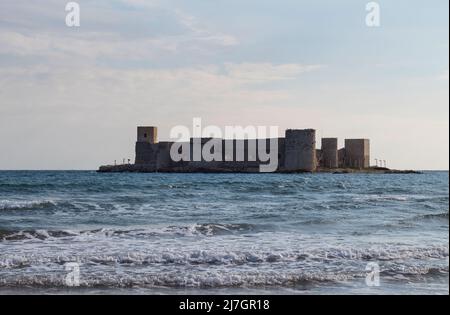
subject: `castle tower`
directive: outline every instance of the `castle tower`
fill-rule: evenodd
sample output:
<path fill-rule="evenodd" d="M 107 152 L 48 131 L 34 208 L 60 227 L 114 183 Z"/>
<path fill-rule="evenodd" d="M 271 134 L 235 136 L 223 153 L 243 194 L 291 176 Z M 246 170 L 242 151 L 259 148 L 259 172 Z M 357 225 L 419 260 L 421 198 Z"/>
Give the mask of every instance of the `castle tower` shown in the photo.
<path fill-rule="evenodd" d="M 137 140 L 135 150 L 136 156 L 135 160 L 135 164 L 156 164 L 158 151 L 157 136 L 157 127 L 137 127 Z"/>
<path fill-rule="evenodd" d="M 337 168 L 338 166 L 338 139 L 336 138 L 322 138 L 322 163 L 324 167 L 329 168 Z"/>
<path fill-rule="evenodd" d="M 304 130 L 287 130 L 285 140 L 285 169 L 288 171 L 305 171 L 310 172 L 315 171 L 317 166 L 316 155 L 316 131 L 312 129 L 308 129 Z"/>
<path fill-rule="evenodd" d="M 157 127 L 149 127 L 145 126 L 147 127 L 138 127 L 137 130 L 137 142 L 142 142 L 154 144 L 158 142 L 157 139 Z"/>
<path fill-rule="evenodd" d="M 369 139 L 345 139 L 345 166 L 352 168 L 370 168 L 370 143 Z"/>

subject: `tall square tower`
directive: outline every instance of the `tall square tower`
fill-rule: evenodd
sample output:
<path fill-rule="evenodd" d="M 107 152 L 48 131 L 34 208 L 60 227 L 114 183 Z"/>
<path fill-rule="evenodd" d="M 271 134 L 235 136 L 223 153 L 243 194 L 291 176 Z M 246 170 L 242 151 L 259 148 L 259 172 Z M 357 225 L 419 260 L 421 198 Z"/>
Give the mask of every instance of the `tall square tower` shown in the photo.
<path fill-rule="evenodd" d="M 345 139 L 345 166 L 353 168 L 370 168 L 370 139 Z"/>

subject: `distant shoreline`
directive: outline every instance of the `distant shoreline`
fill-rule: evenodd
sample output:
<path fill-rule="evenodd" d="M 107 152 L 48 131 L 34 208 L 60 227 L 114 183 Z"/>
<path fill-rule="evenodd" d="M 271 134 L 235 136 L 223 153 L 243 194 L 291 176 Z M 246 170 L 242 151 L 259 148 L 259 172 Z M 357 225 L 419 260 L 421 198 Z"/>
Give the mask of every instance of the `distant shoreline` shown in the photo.
<path fill-rule="evenodd" d="M 99 173 L 188 173 L 204 173 L 211 174 L 209 173 L 228 174 L 268 174 L 259 172 L 257 169 L 244 168 L 240 169 L 210 168 L 193 168 L 195 167 L 173 168 L 161 169 L 157 171 L 151 166 L 131 164 L 125 164 L 127 165 L 102 166 L 96 171 Z M 283 170 L 272 172 L 276 174 L 296 174 L 303 173 L 318 174 L 322 173 L 333 174 L 422 174 L 424 171 L 408 170 L 399 170 L 377 167 L 372 167 L 370 168 L 361 169 L 347 168 L 319 168 L 315 171 L 311 172 L 305 171 L 289 171 Z"/>
<path fill-rule="evenodd" d="M 0 169 L 0 172 L 97 172 L 98 174 L 99 170 L 97 169 Z M 450 173 L 450 170 L 442 169 L 443 170 L 435 169 L 430 170 L 424 169 L 418 170 L 390 170 L 391 172 L 402 173 L 406 173 L 408 172 L 421 174 L 429 172 L 445 172 Z M 336 169 L 331 172 L 330 170 L 326 170 L 316 171 L 316 173 L 346 173 L 346 171 L 340 172 L 341 169 Z M 347 173 L 357 173 L 361 173 L 361 170 L 350 169 Z M 276 174 L 280 174 L 280 172 L 276 172 Z M 376 173 L 375 171 L 370 173 Z"/>

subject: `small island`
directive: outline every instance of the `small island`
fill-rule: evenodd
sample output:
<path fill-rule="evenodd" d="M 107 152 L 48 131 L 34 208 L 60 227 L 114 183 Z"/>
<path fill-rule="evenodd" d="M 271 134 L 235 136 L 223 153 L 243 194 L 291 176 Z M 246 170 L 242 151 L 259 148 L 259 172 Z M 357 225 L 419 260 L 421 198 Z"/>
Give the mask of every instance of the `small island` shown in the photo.
<path fill-rule="evenodd" d="M 137 127 L 137 140 L 135 148 L 136 155 L 134 164 L 128 163 L 100 166 L 97 172 L 106 173 L 128 172 L 151 173 L 263 173 L 267 172 L 284 173 L 320 173 L 343 174 L 365 173 L 376 174 L 416 174 L 421 172 L 410 170 L 394 170 L 384 167 L 370 165 L 370 139 L 345 139 L 345 148 L 338 149 L 338 138 L 321 138 L 321 149 L 316 149 L 316 131 L 312 129 L 288 129 L 283 138 L 250 140 L 246 139 L 239 140 L 233 139 L 191 138 L 189 142 L 157 142 L 157 127 Z M 194 158 L 196 147 L 201 153 L 206 151 L 211 158 L 200 155 L 199 159 Z M 271 170 L 265 172 L 263 167 L 272 165 Z M 175 152 L 181 157 L 176 159 L 172 158 Z M 261 151 L 266 153 L 265 158 L 261 158 Z M 174 151 L 173 145 L 177 146 Z"/>

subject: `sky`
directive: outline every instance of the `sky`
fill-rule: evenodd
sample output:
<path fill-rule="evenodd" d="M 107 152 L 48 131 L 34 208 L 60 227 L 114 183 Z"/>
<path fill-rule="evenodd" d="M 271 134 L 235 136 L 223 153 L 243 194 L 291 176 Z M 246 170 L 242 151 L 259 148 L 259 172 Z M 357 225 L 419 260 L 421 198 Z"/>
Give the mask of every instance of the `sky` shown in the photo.
<path fill-rule="evenodd" d="M 100 165 L 127 158 L 133 159 L 137 125 L 158 126 L 159 140 L 168 140 L 171 128 L 177 125 L 192 126 L 193 117 L 200 117 L 204 125 L 279 126 L 280 136 L 287 129 L 313 128 L 317 130 L 319 148 L 321 137 L 338 137 L 342 147 L 345 138 L 370 138 L 372 158 L 386 160 L 389 168 L 449 170 L 449 2 L 445 0 L 380 0 L 380 27 L 367 27 L 366 0 L 208 0 L 80 0 L 80 27 L 66 26 L 66 0 L 0 0 L 0 169 L 95 169 Z"/>

